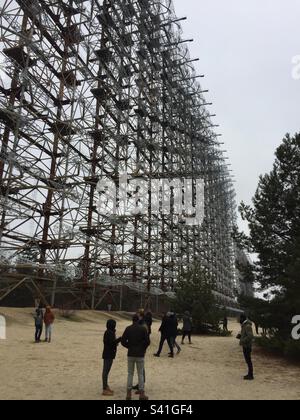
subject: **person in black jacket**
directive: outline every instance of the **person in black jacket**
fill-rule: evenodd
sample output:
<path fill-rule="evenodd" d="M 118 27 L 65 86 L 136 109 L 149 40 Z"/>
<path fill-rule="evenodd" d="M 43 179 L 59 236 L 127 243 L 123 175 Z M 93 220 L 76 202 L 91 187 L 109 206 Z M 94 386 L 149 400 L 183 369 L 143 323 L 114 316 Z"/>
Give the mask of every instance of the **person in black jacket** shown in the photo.
<path fill-rule="evenodd" d="M 140 400 L 148 400 L 148 398 L 145 394 L 144 385 L 144 375 L 145 363 L 144 359 L 145 357 L 146 351 L 150 344 L 150 340 L 149 335 L 147 329 L 144 325 L 139 325 L 139 319 L 138 315 L 133 315 L 133 324 L 126 329 L 122 337 L 121 342 L 124 347 L 128 349 L 128 375 L 127 392 L 127 396 L 126 400 L 131 400 L 132 398 L 133 381 L 135 366 L 137 366 L 138 375 L 139 381 L 139 388 Z"/>
<path fill-rule="evenodd" d="M 153 355 L 156 357 L 160 357 L 161 352 L 163 348 L 165 341 L 167 340 L 170 350 L 169 358 L 170 357 L 174 358 L 174 348 L 172 342 L 172 336 L 174 332 L 174 327 L 173 322 L 170 317 L 170 313 L 166 314 L 163 316 L 161 325 L 159 329 L 159 330 L 161 334 L 161 338 L 159 346 L 158 352 Z"/>
<path fill-rule="evenodd" d="M 44 315 L 43 310 L 40 306 L 37 310 L 36 308 L 36 313 L 34 318 L 35 322 L 35 341 L 36 343 L 40 343 L 41 341 L 41 337 L 43 330 Z"/>
<path fill-rule="evenodd" d="M 171 337 L 171 340 L 172 348 L 176 347 L 177 349 L 177 353 L 178 355 L 181 351 L 181 347 L 178 344 L 176 340 L 178 335 L 178 320 L 175 313 L 173 312 L 172 311 L 169 315 L 170 317 L 169 325 Z M 170 358 L 172 356 L 172 352 L 169 354 Z"/>
<path fill-rule="evenodd" d="M 148 328 L 149 335 L 151 335 L 152 331 L 151 328 L 153 323 L 152 312 L 150 311 L 149 310 L 146 314 L 144 319 L 146 324 Z"/>
<path fill-rule="evenodd" d="M 151 335 L 152 317 L 152 313 L 150 312 L 145 313 L 144 309 L 139 309 L 138 313 L 137 311 L 137 315 L 139 318 L 139 325 L 143 326 L 147 329 L 149 336 Z M 132 389 L 137 391 L 136 394 L 139 395 L 140 395 L 139 385 L 137 383 Z M 146 378 L 145 369 L 144 372 L 144 385 L 146 382 Z"/>
<path fill-rule="evenodd" d="M 121 342 L 121 338 L 117 339 L 116 336 L 116 321 L 112 320 L 107 320 L 107 329 L 104 335 L 104 340 L 103 338 L 104 346 L 103 355 L 102 357 L 104 361 L 103 368 L 103 373 L 102 377 L 103 381 L 103 396 L 113 396 L 114 392 L 110 388 L 108 385 L 108 377 L 112 367 L 114 359 L 116 358 L 118 344 Z"/>

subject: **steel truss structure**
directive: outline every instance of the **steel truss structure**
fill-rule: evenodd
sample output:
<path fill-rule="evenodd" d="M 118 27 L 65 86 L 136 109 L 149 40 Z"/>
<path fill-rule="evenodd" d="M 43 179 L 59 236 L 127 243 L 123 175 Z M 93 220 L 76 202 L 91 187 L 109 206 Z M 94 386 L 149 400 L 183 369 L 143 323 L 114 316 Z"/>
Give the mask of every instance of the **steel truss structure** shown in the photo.
<path fill-rule="evenodd" d="M 121 285 L 152 295 L 171 294 L 181 272 L 196 264 L 209 274 L 220 302 L 230 306 L 235 305 L 235 252 L 231 233 L 235 218 L 235 194 L 228 164 L 209 114 L 206 101 L 193 64 L 181 27 L 170 0 L 1 0 L 0 19 L 1 72 L 0 95 L 0 134 L 1 142 L 0 169 L 1 197 L 0 208 L 1 282 L 0 300 L 21 285 L 25 285 L 36 295 L 53 304 L 58 293 L 69 293 L 85 307 L 97 308 L 103 297 L 112 289 L 122 291 Z M 172 210 L 167 214 L 153 212 L 154 200 L 150 192 L 151 183 L 158 179 L 200 179 L 205 183 L 205 218 L 201 226 L 190 226 Z M 104 194 L 98 183 L 104 176 L 118 185 L 120 173 L 127 173 L 131 180 L 142 179 L 149 183 L 147 214 L 106 214 L 97 203 Z M 21 257 L 31 252 L 37 256 L 35 261 Z"/>

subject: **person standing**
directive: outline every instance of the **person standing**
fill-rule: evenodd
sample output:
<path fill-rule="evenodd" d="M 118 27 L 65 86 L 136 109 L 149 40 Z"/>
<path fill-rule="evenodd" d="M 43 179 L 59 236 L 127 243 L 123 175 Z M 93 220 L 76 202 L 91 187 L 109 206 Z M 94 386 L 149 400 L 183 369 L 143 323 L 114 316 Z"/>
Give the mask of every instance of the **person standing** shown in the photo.
<path fill-rule="evenodd" d="M 228 332 L 228 318 L 226 314 L 224 315 L 223 324 L 223 330 L 224 332 Z"/>
<path fill-rule="evenodd" d="M 254 380 L 254 371 L 252 359 L 252 348 L 254 336 L 252 324 L 245 314 L 243 314 L 242 316 L 241 314 L 240 322 L 242 327 L 241 334 L 239 334 L 237 338 L 240 340 L 240 344 L 243 348 L 244 357 L 247 365 L 248 367 L 248 375 L 244 376 L 244 380 L 250 380 L 248 381 Z"/>
<path fill-rule="evenodd" d="M 160 357 L 165 341 L 167 340 L 170 350 L 169 357 L 174 357 L 174 347 L 173 347 L 171 338 L 172 334 L 172 329 L 170 319 L 170 313 L 163 315 L 161 326 L 160 325 L 159 332 L 161 333 L 161 337 L 158 351 L 153 355 L 156 357 Z"/>
<path fill-rule="evenodd" d="M 40 343 L 43 330 L 43 324 L 44 316 L 43 311 L 41 307 L 40 306 L 37 310 L 36 308 L 36 313 L 34 317 L 35 321 L 35 341 L 36 343 Z"/>
<path fill-rule="evenodd" d="M 131 326 L 127 327 L 122 337 L 121 342 L 124 347 L 128 349 L 128 371 L 127 394 L 126 400 L 131 400 L 132 398 L 133 381 L 135 366 L 137 367 L 138 376 L 139 382 L 139 390 L 140 400 L 146 400 L 150 399 L 146 396 L 144 387 L 145 387 L 144 379 L 145 361 L 145 355 L 148 348 L 150 344 L 150 340 L 149 335 L 147 330 L 144 325 L 139 325 L 139 319 L 138 315 L 133 315 L 133 323 Z"/>
<path fill-rule="evenodd" d="M 107 320 L 107 329 L 104 335 L 103 341 L 104 343 L 104 348 L 102 357 L 103 359 L 103 371 L 102 375 L 103 385 L 103 396 L 109 397 L 114 395 L 114 392 L 110 388 L 108 384 L 108 378 L 114 361 L 116 357 L 118 344 L 121 342 L 121 338 L 117 339 L 116 336 L 116 320 Z"/>
<path fill-rule="evenodd" d="M 183 318 L 183 328 L 182 345 L 186 344 L 183 342 L 188 335 L 189 343 L 190 344 L 192 344 L 191 338 L 193 325 L 193 321 L 191 315 L 189 311 L 186 311 Z"/>
<path fill-rule="evenodd" d="M 45 316 L 44 314 L 45 332 L 45 342 L 51 343 L 53 326 L 55 319 L 54 313 L 52 311 L 50 306 L 47 306 L 46 309 Z"/>
<path fill-rule="evenodd" d="M 260 328 L 259 323 L 256 319 L 254 322 L 254 323 L 256 334 L 257 335 L 259 335 L 259 326 Z"/>
<path fill-rule="evenodd" d="M 144 309 L 139 309 L 137 313 L 137 315 L 139 319 L 139 325 L 143 326 L 147 331 L 150 337 L 151 331 L 151 325 L 150 326 L 148 325 Z M 132 387 L 134 388 L 131 389 L 135 390 L 137 395 L 140 395 L 139 384 L 138 384 Z M 143 373 L 144 375 L 144 386 L 146 382 L 146 376 L 145 369 Z M 152 313 L 151 315 L 151 323 L 152 325 Z"/>
<path fill-rule="evenodd" d="M 139 319 L 139 325 L 144 326 L 147 330 L 148 332 L 148 327 L 146 323 L 145 314 L 145 313 L 144 309 L 139 309 L 136 314 L 137 314 L 137 315 Z"/>
<path fill-rule="evenodd" d="M 146 314 L 144 319 L 146 324 L 148 328 L 149 335 L 153 334 L 152 333 L 152 327 L 153 321 L 152 312 L 150 311 L 149 310 Z"/>

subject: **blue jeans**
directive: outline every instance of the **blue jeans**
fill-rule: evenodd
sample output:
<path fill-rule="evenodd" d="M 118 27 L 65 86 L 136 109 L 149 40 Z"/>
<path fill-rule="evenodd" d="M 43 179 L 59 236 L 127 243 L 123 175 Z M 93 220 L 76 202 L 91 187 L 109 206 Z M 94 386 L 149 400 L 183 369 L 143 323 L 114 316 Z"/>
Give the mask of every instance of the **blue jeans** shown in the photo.
<path fill-rule="evenodd" d="M 127 391 L 131 391 L 133 387 L 133 377 L 134 379 L 135 366 L 137 366 L 139 389 L 140 392 L 144 392 L 144 385 L 145 387 L 144 380 L 144 375 L 145 363 L 144 358 L 142 358 L 128 357 L 128 376 Z"/>
<path fill-rule="evenodd" d="M 35 328 L 35 341 L 38 342 L 41 340 L 41 336 L 43 331 L 43 325 L 36 325 Z"/>
<path fill-rule="evenodd" d="M 50 325 L 46 325 L 45 328 L 45 339 L 51 341 L 52 331 L 52 324 Z"/>

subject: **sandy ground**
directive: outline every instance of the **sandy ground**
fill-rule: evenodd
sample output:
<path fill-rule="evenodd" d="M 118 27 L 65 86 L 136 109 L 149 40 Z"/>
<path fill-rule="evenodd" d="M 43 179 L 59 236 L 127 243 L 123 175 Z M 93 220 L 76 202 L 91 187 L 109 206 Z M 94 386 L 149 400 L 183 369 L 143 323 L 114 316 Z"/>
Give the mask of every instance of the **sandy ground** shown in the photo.
<path fill-rule="evenodd" d="M 96 312 L 76 312 L 76 321 L 69 321 L 58 318 L 55 324 L 53 343 L 33 344 L 33 332 L 32 309 L 12 309 L 0 308 L 0 314 L 5 315 L 7 320 L 7 341 L 0 341 L 0 400 L 15 399 L 41 399 L 50 400 L 57 399 L 88 400 L 101 399 L 102 339 L 105 328 L 106 320 L 112 315 Z M 181 354 L 172 360 L 167 357 L 167 345 L 160 359 L 154 358 L 153 354 L 157 348 L 159 337 L 157 331 L 159 324 L 155 323 L 153 327 L 152 344 L 146 356 L 146 390 L 152 400 L 250 400 L 281 400 L 300 399 L 300 367 L 291 365 L 280 359 L 276 359 L 265 356 L 256 350 L 254 355 L 256 382 L 243 382 L 242 377 L 246 372 L 242 354 L 235 336 L 239 328 L 235 321 L 231 321 L 230 328 L 235 333 L 232 338 L 193 337 L 193 345 L 185 345 Z M 110 384 L 115 392 L 115 397 L 110 400 L 124 400 L 126 388 L 126 350 L 120 346 L 110 379 Z M 118 335 L 122 334 L 129 321 L 117 313 L 112 317 L 118 321 Z"/>

